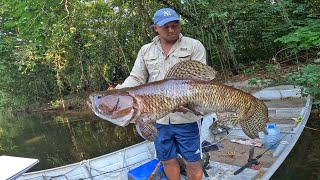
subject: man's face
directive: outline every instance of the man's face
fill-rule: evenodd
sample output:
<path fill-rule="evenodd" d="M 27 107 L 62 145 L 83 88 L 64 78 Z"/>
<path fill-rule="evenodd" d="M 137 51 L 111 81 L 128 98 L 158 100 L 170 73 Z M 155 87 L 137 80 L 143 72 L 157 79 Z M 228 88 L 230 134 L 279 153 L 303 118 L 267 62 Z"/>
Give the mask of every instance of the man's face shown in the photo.
<path fill-rule="evenodd" d="M 164 24 L 166 25 L 160 26 L 156 25 L 154 26 L 154 30 L 159 33 L 160 38 L 164 40 L 164 41 L 171 42 L 176 42 L 174 41 L 178 40 L 180 32 L 181 32 L 181 26 L 179 21 L 173 21 L 171 22 Z"/>

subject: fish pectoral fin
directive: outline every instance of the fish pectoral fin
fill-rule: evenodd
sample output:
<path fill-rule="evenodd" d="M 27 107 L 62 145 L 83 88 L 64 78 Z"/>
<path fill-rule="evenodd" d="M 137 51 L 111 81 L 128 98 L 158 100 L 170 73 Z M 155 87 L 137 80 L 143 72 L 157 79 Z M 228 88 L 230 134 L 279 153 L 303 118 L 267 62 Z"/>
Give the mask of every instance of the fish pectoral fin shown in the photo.
<path fill-rule="evenodd" d="M 237 116 L 233 116 L 235 117 L 231 117 L 230 120 L 231 124 L 234 126 L 235 126 L 240 122 L 240 118 Z"/>
<path fill-rule="evenodd" d="M 257 102 L 257 100 L 253 99 L 255 100 L 250 101 L 250 103 L 245 106 L 245 108 L 238 109 L 237 113 L 238 117 L 238 120 L 233 120 L 234 124 L 235 122 L 239 123 L 241 121 L 246 121 L 251 118 L 254 114 L 256 110 Z"/>
<path fill-rule="evenodd" d="M 230 122 L 233 126 L 237 125 L 240 121 L 240 119 L 239 115 L 233 112 L 224 112 L 222 113 L 215 113 L 217 114 L 217 118 L 220 123 L 223 124 L 227 124 L 225 123 Z"/>
<path fill-rule="evenodd" d="M 158 134 L 157 131 L 156 126 L 155 128 L 154 123 L 146 123 L 141 121 L 137 121 L 136 125 L 136 129 L 139 135 L 145 139 L 151 142 L 153 142 Z"/>

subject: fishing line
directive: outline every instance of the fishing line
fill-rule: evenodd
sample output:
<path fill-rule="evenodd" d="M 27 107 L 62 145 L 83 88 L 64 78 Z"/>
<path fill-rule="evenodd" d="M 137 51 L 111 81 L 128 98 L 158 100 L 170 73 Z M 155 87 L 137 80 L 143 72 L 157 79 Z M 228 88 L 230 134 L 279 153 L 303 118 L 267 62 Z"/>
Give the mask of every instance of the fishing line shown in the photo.
<path fill-rule="evenodd" d="M 311 130 L 318 131 L 320 132 L 320 130 L 318 129 L 312 128 L 304 125 L 304 127 Z"/>

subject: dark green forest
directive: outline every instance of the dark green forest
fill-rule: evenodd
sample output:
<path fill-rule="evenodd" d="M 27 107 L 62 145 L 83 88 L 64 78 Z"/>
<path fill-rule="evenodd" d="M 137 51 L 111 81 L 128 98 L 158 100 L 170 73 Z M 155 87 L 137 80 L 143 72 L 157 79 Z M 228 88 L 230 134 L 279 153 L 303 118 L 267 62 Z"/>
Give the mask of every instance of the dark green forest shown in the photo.
<path fill-rule="evenodd" d="M 158 9 L 164 7 L 170 7 L 174 9 L 181 15 L 183 34 L 200 40 L 207 50 L 208 64 L 223 74 L 234 76 L 239 74 L 261 72 L 265 71 L 274 73 L 274 79 L 279 83 L 287 83 L 304 86 L 306 93 L 312 94 L 315 98 L 315 106 L 319 107 L 320 101 L 320 0 L 245 0 L 241 1 L 231 0 L 188 0 L 174 1 L 142 0 L 58 0 L 1 0 L 0 5 L 0 108 L 14 111 L 19 110 L 34 110 L 43 107 L 58 107 L 65 110 L 71 104 L 80 106 L 90 92 L 105 89 L 111 84 L 115 84 L 125 79 L 129 74 L 141 45 L 148 43 L 156 35 L 151 28 L 153 13 Z M 284 75 L 280 75 L 278 66 L 287 67 L 292 65 L 294 68 Z"/>

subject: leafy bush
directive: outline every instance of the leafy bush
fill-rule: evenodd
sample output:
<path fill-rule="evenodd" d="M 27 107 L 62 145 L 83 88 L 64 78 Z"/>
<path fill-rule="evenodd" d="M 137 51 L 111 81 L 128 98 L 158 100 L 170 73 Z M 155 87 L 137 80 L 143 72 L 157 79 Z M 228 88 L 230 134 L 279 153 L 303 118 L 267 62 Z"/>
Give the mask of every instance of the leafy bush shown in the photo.
<path fill-rule="evenodd" d="M 275 40 L 277 42 L 281 42 L 286 44 L 288 48 L 292 49 L 292 53 L 305 52 L 309 51 L 309 54 L 311 54 L 311 57 L 315 57 L 319 56 L 320 52 L 316 52 L 320 49 L 320 20 L 313 20 L 305 26 L 301 27 L 297 27 L 295 31 L 286 35 Z M 312 64 L 302 65 L 301 71 L 289 73 L 285 76 L 289 82 L 295 85 L 303 86 L 303 93 L 312 95 L 314 98 L 314 104 L 318 109 L 320 106 L 320 65 L 311 63 Z M 314 63 L 320 63 L 320 58 L 314 59 Z"/>
<path fill-rule="evenodd" d="M 314 48 L 320 48 L 320 22 L 319 20 L 315 20 L 308 25 L 307 26 L 298 28 L 297 30 L 289 34 L 282 37 L 276 39 L 275 42 L 281 42 L 287 44 L 288 48 L 292 48 L 295 52 L 298 52 L 304 50 L 308 50 Z"/>
<path fill-rule="evenodd" d="M 303 92 L 301 93 L 308 94 L 309 94 L 314 97 L 314 105 L 318 108 L 320 108 L 320 73 L 319 68 L 320 70 L 320 65 L 318 64 L 309 64 L 307 65 L 303 65 L 300 71 L 298 72 L 288 73 L 286 77 L 289 82 L 295 85 L 298 85 L 303 87 Z"/>

